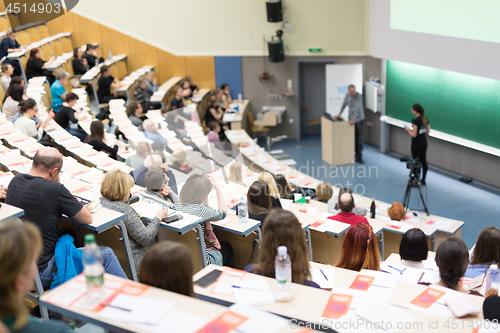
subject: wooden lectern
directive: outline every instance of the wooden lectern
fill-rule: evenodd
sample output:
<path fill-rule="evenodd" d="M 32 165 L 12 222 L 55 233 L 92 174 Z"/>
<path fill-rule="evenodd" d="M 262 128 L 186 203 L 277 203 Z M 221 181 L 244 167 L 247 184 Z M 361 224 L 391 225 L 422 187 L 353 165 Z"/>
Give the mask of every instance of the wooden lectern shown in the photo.
<path fill-rule="evenodd" d="M 355 126 L 346 121 L 332 121 L 322 116 L 321 123 L 322 147 L 322 157 L 325 162 L 335 166 L 354 163 L 355 153 Z"/>

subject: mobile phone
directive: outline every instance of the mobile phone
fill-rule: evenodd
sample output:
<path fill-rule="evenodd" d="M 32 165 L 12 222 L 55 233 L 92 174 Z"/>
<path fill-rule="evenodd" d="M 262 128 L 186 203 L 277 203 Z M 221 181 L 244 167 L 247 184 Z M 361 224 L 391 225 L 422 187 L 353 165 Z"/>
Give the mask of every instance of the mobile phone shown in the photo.
<path fill-rule="evenodd" d="M 139 197 L 137 196 L 132 196 L 129 203 L 130 205 L 135 203 L 139 201 Z"/>
<path fill-rule="evenodd" d="M 216 281 L 218 278 L 222 273 L 222 271 L 216 269 L 208 273 L 194 282 L 196 284 L 202 287 L 206 287 Z"/>
<path fill-rule="evenodd" d="M 176 215 L 169 216 L 163 219 L 162 221 L 168 224 L 169 223 L 170 223 L 183 219 L 183 216 L 179 214 L 174 214 Z"/>

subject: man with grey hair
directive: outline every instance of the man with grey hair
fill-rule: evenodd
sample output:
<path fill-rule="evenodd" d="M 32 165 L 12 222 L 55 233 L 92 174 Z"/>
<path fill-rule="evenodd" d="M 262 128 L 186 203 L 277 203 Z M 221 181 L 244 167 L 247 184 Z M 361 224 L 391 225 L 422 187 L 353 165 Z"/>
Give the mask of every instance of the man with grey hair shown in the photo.
<path fill-rule="evenodd" d="M 153 141 L 159 141 L 163 142 L 168 148 L 168 142 L 165 137 L 158 133 L 158 129 L 154 123 L 151 119 L 145 119 L 142 126 L 144 130 L 143 133 L 146 137 L 147 138 Z"/>
<path fill-rule="evenodd" d="M 136 153 L 135 155 L 131 155 L 131 156 L 127 158 L 125 162 L 127 166 L 137 169 L 141 167 L 143 165 L 145 158 L 151 154 L 152 154 L 152 149 L 151 145 L 147 142 L 140 142 L 135 146 Z"/>
<path fill-rule="evenodd" d="M 66 96 L 66 91 L 65 86 L 68 82 L 70 76 L 71 76 L 68 72 L 64 71 L 57 71 L 56 77 L 56 81 L 52 84 L 51 88 L 52 102 L 52 108 L 55 113 L 59 112 L 59 108 L 65 100 Z"/>
<path fill-rule="evenodd" d="M 175 192 L 173 192 L 169 185 L 168 179 L 164 173 L 163 169 L 159 168 L 155 168 L 147 171 L 144 178 L 145 183 L 146 187 L 146 191 L 141 191 L 138 195 L 148 200 L 152 200 L 158 203 L 167 205 L 169 207 L 174 204 L 179 202 L 179 198 Z"/>
<path fill-rule="evenodd" d="M 172 171 L 167 164 L 163 162 L 160 156 L 155 154 L 151 154 L 145 158 L 143 165 L 138 169 L 131 171 L 130 174 L 134 179 L 136 185 L 146 187 L 145 178 L 146 173 L 150 170 L 157 169 L 161 169 L 165 173 L 169 180 L 169 184 L 171 185 L 171 189 L 177 194 L 177 186 L 175 177 Z"/>
<path fill-rule="evenodd" d="M 157 91 L 159 86 L 158 86 L 156 77 L 155 76 L 153 71 L 148 71 L 145 76 L 147 84 L 148 85 L 146 91 L 146 96 L 150 98 L 153 94 L 153 93 Z"/>
<path fill-rule="evenodd" d="M 140 79 L 139 77 L 134 94 L 134 100 L 138 102 L 143 106 L 144 112 L 146 112 L 149 108 L 149 100 L 151 96 L 148 96 L 147 93 L 148 84 L 146 78 L 141 77 Z"/>

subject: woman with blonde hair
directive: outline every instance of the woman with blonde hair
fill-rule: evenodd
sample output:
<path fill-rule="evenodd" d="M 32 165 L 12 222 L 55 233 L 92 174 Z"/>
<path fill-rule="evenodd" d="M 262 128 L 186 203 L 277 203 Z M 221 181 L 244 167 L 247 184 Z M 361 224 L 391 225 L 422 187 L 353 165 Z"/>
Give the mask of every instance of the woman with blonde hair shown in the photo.
<path fill-rule="evenodd" d="M 327 203 L 331 199 L 333 194 L 333 190 L 332 185 L 326 182 L 323 182 L 318 185 L 316 190 L 317 200 L 321 202 Z"/>
<path fill-rule="evenodd" d="M 272 208 L 282 208 L 282 206 L 280 200 L 280 192 L 276 184 L 274 176 L 271 173 L 264 171 L 259 175 L 258 180 L 263 180 L 268 184 L 269 188 L 269 193 L 271 197 L 272 204 Z"/>
<path fill-rule="evenodd" d="M 358 223 L 358 224 L 351 226 L 347 232 L 344 240 L 336 267 L 357 271 L 363 269 L 380 270 L 380 263 L 381 259 L 375 235 L 371 226 L 365 223 Z"/>
<path fill-rule="evenodd" d="M 153 246 L 147 251 L 141 263 L 140 282 L 159 288 L 188 296 L 195 297 L 193 286 L 193 267 L 191 255 L 189 250 L 184 244 L 170 241 L 164 241 Z"/>
<path fill-rule="evenodd" d="M 49 332 L 60 333 L 71 332 L 70 327 L 62 322 L 52 321 L 43 321 L 29 316 L 29 312 L 24 303 L 24 295 L 32 289 L 36 272 L 36 264 L 42 248 L 42 240 L 40 232 L 36 226 L 30 223 L 24 223 L 14 220 L 0 223 L 0 314 L 0 324 L 2 320 L 11 332 Z M 2 325 L 0 325 L 0 331 L 2 331 Z"/>
<path fill-rule="evenodd" d="M 387 210 L 388 214 L 391 219 L 391 220 L 400 221 L 404 220 L 406 213 L 404 206 L 400 203 L 398 202 L 394 202 L 391 207 L 390 206 Z"/>
<path fill-rule="evenodd" d="M 205 175 L 193 174 L 187 180 L 181 190 L 179 198 L 181 202 L 171 206 L 171 209 L 200 217 L 202 219 L 201 226 L 204 237 L 205 235 L 203 244 L 206 255 L 206 263 L 232 267 L 234 262 L 233 251 L 230 244 L 226 242 L 220 243 L 215 234 L 210 221 L 218 221 L 224 219 L 226 215 L 227 208 L 221 187 L 211 175 Z M 211 208 L 208 203 L 208 196 L 213 187 L 216 191 L 218 209 Z"/>
<path fill-rule="evenodd" d="M 113 169 L 106 174 L 103 180 L 100 191 L 102 196 L 100 200 L 103 207 L 125 214 L 126 216 L 123 221 L 126 227 L 130 243 L 134 263 L 137 273 L 139 273 L 140 264 L 144 255 L 150 246 L 158 232 L 161 220 L 168 216 L 168 209 L 162 209 L 158 210 L 154 218 L 145 226 L 138 214 L 128 203 L 131 197 L 130 190 L 134 185 L 134 180 L 132 176 L 117 169 Z"/>
<path fill-rule="evenodd" d="M 230 167 L 229 180 L 230 181 L 246 187 L 248 186 L 242 181 L 242 164 L 239 162 L 235 161 Z"/>
<path fill-rule="evenodd" d="M 311 280 L 309 260 L 309 252 L 304 231 L 296 216 L 291 212 L 281 209 L 276 209 L 270 212 L 263 227 L 262 236 L 262 240 L 258 264 L 246 266 L 244 270 L 272 278 L 275 278 L 275 259 L 277 252 L 278 246 L 286 246 L 291 260 L 292 272 L 292 282 L 319 288 L 317 284 Z"/>
<path fill-rule="evenodd" d="M 186 174 L 189 174 L 194 168 L 194 167 L 191 163 L 186 160 L 187 154 L 185 151 L 181 150 L 177 150 L 172 153 L 172 154 L 169 159 L 172 164 L 170 165 L 169 166 L 176 170 L 177 170 Z"/>

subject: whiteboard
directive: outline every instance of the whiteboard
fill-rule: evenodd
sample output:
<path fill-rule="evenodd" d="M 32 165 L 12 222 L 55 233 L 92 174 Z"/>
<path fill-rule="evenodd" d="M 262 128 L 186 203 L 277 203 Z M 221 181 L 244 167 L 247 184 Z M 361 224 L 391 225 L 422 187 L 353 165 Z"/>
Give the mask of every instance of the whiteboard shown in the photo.
<path fill-rule="evenodd" d="M 348 86 L 354 84 L 358 93 L 362 94 L 363 84 L 363 69 L 362 64 L 336 65 L 326 65 L 326 110 L 330 115 L 335 116 L 339 114 L 341 106 L 348 91 Z"/>

